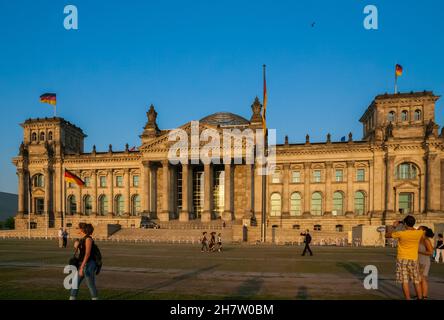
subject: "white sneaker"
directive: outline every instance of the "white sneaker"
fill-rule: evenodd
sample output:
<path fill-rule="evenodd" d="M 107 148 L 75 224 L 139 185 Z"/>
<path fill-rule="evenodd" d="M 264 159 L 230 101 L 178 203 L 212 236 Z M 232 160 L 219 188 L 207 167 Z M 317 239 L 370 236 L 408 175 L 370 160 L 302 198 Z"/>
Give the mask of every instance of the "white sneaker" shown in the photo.
<path fill-rule="evenodd" d="M 74 296 L 70 296 L 69 300 L 76 300 L 76 297 Z"/>

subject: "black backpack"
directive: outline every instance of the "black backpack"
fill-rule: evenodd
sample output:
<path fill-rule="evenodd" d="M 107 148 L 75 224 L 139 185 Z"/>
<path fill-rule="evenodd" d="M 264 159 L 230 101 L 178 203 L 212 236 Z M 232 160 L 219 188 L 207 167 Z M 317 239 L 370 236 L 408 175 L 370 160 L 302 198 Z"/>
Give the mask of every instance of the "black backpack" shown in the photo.
<path fill-rule="evenodd" d="M 92 252 L 93 260 L 95 261 L 96 265 L 96 274 L 97 276 L 100 272 L 103 264 L 102 261 L 102 255 L 100 250 L 98 246 L 96 245 L 95 241 L 93 241 Z"/>

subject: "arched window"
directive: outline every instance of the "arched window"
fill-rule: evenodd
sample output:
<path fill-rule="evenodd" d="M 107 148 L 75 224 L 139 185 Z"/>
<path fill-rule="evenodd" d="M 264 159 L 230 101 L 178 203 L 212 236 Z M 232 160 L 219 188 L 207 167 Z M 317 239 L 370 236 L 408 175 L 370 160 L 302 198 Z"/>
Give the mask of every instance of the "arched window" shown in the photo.
<path fill-rule="evenodd" d="M 417 109 L 416 111 L 415 109 L 414 116 L 414 120 L 416 121 L 420 121 L 421 119 L 421 110 Z"/>
<path fill-rule="evenodd" d="M 315 192 L 312 194 L 311 203 L 311 214 L 314 215 L 322 215 L 322 196 L 320 192 Z"/>
<path fill-rule="evenodd" d="M 301 197 L 300 193 L 296 192 L 295 192 L 291 194 L 290 203 L 290 215 L 293 216 L 298 216 L 302 214 L 301 205 Z"/>
<path fill-rule="evenodd" d="M 52 131 L 49 131 L 48 134 L 48 140 L 51 141 L 52 141 L 53 137 L 53 135 Z"/>
<path fill-rule="evenodd" d="M 387 118 L 388 122 L 394 122 L 395 120 L 395 113 L 396 112 L 392 111 L 388 113 L 388 117 Z"/>
<path fill-rule="evenodd" d="M 343 211 L 344 205 L 344 196 L 342 192 L 336 191 L 338 192 L 334 192 L 333 197 L 333 214 L 336 215 L 343 215 L 344 209 Z"/>
<path fill-rule="evenodd" d="M 401 113 L 401 121 L 408 121 L 408 112 L 407 110 L 403 110 Z"/>
<path fill-rule="evenodd" d="M 417 175 L 417 166 L 412 163 L 403 163 L 397 166 L 396 175 L 397 179 L 404 180 L 409 180 L 416 179 Z"/>
<path fill-rule="evenodd" d="M 365 211 L 365 195 L 363 192 L 359 191 L 355 193 L 355 214 L 358 215 L 363 215 Z"/>
<path fill-rule="evenodd" d="M 118 215 L 122 215 L 124 212 L 124 199 L 122 195 L 117 195 L 115 198 L 115 213 Z"/>
<path fill-rule="evenodd" d="M 132 198 L 131 214 L 134 216 L 136 216 L 140 214 L 141 208 L 140 196 L 138 195 L 134 195 Z"/>
<path fill-rule="evenodd" d="M 84 198 L 84 202 L 83 209 L 84 214 L 89 215 L 92 213 L 92 197 L 90 195 L 86 195 Z"/>
<path fill-rule="evenodd" d="M 280 216 L 281 214 L 281 195 L 278 193 L 273 193 L 271 196 L 271 202 L 270 200 L 271 205 L 270 216 Z"/>
<path fill-rule="evenodd" d="M 103 195 L 99 197 L 99 214 L 102 215 L 106 215 L 108 212 L 108 200 L 107 196 Z"/>
<path fill-rule="evenodd" d="M 76 197 L 74 195 L 70 195 L 68 198 L 67 204 L 68 206 L 68 213 L 72 215 L 77 213 L 77 208 Z"/>
<path fill-rule="evenodd" d="M 42 132 L 40 134 L 40 141 L 44 141 L 45 139 L 45 134 L 46 133 Z"/>
<path fill-rule="evenodd" d="M 335 228 L 336 232 L 343 232 L 343 225 L 336 225 Z"/>
<path fill-rule="evenodd" d="M 31 141 L 37 141 L 37 134 L 36 133 L 32 133 L 31 139 L 33 140 Z"/>
<path fill-rule="evenodd" d="M 33 183 L 34 187 L 44 187 L 44 176 L 41 174 L 36 174 L 33 179 Z"/>

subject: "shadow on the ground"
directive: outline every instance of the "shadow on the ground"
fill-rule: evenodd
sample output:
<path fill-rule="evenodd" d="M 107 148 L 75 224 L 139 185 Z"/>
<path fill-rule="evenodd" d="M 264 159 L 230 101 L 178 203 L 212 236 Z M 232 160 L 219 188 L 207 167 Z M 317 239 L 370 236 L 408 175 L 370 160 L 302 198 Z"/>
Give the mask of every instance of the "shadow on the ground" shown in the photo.
<path fill-rule="evenodd" d="M 176 276 L 169 280 L 164 281 L 145 288 L 134 291 L 134 292 L 118 294 L 107 298 L 111 299 L 115 299 L 119 300 L 121 299 L 130 300 L 135 298 L 139 295 L 157 290 L 162 288 L 167 287 L 181 281 L 189 279 L 194 277 L 201 273 L 203 273 L 215 269 L 221 265 L 218 264 L 186 273 Z"/>
<path fill-rule="evenodd" d="M 296 294 L 296 299 L 301 300 L 306 300 L 310 298 L 308 292 L 308 288 L 304 286 L 300 286 L 298 289 L 297 296 Z"/>
<path fill-rule="evenodd" d="M 242 299 L 249 298 L 258 294 L 262 286 L 264 281 L 262 279 L 258 278 L 250 278 L 243 282 L 232 295 L 230 295 L 224 298 L 225 300 L 236 299 Z"/>

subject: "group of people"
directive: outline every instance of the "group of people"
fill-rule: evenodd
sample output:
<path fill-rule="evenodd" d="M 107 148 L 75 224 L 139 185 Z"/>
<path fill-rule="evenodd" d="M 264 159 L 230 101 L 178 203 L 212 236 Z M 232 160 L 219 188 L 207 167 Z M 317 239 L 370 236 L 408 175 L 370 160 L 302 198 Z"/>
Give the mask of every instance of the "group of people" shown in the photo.
<path fill-rule="evenodd" d="M 69 233 L 68 235 L 67 229 L 60 228 L 58 231 L 58 240 L 59 248 L 65 248 L 67 247 L 68 237 Z"/>
<path fill-rule="evenodd" d="M 386 237 L 398 240 L 397 252 L 396 275 L 396 281 L 401 284 L 404 295 L 407 300 L 411 299 L 409 284 L 413 282 L 416 294 L 416 298 L 420 300 L 424 299 L 428 299 L 428 278 L 432 257 L 434 253 L 433 242 L 434 235 L 433 230 L 425 226 L 420 226 L 418 229 L 414 228 L 416 220 L 413 216 L 409 215 L 402 221 L 396 221 L 391 227 L 387 227 L 386 233 Z M 437 263 L 439 260 L 438 255 L 442 255 L 442 234 L 439 234 L 436 251 Z"/>
<path fill-rule="evenodd" d="M 221 252 L 222 250 L 222 240 L 221 233 L 219 233 L 216 238 L 216 232 L 211 232 L 208 240 L 207 233 L 208 232 L 203 232 L 203 233 L 200 239 L 201 245 L 201 252 L 214 252 L 216 251 Z"/>

